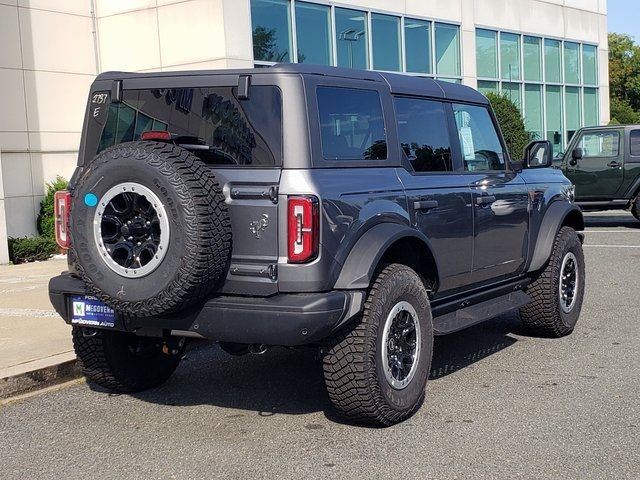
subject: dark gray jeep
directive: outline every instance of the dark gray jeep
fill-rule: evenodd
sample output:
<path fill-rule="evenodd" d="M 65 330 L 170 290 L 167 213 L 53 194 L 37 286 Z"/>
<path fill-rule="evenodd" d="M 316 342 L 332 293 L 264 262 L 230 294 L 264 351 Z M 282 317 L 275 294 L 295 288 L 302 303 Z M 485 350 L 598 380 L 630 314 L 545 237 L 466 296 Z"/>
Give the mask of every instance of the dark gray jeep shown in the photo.
<path fill-rule="evenodd" d="M 332 403 L 346 418 L 386 426 L 407 418 L 422 404 L 431 362 L 434 336 L 453 332 L 517 308 L 525 325 L 539 334 L 558 337 L 571 333 L 581 311 L 586 274 L 581 243 L 582 213 L 573 203 L 573 187 L 560 170 L 550 168 L 552 151 L 548 141 L 529 144 L 523 161 L 512 163 L 487 100 L 475 90 L 459 85 L 404 75 L 297 65 L 281 65 L 262 69 L 145 74 L 105 73 L 91 87 L 78 163 L 68 191 L 56 194 L 58 243 L 69 249 L 69 271 L 51 280 L 49 288 L 52 305 L 72 327 L 75 350 L 89 381 L 122 393 L 151 388 L 167 380 L 182 359 L 187 337 L 210 338 L 231 354 L 261 353 L 271 346 L 313 346 L 321 348 L 326 384 Z"/>

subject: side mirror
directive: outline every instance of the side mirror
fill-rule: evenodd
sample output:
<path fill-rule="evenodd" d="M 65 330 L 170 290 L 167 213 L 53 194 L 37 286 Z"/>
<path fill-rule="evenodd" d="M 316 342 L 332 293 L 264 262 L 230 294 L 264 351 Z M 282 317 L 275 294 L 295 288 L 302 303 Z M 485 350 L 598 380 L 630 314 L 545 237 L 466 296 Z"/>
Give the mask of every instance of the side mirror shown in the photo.
<path fill-rule="evenodd" d="M 572 153 L 571 158 L 569 161 L 569 165 L 573 166 L 577 166 L 578 160 L 582 159 L 584 154 L 583 149 L 579 147 L 577 147 L 573 149 Z"/>
<path fill-rule="evenodd" d="M 553 147 L 550 141 L 534 141 L 527 145 L 524 150 L 524 168 L 544 168 L 551 167 L 553 163 Z"/>

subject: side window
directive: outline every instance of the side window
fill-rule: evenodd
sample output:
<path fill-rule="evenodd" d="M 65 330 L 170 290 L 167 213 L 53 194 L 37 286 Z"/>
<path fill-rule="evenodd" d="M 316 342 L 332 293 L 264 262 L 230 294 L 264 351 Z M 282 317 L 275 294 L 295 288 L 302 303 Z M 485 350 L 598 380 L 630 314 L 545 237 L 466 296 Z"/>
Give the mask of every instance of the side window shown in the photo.
<path fill-rule="evenodd" d="M 640 130 L 632 130 L 630 133 L 630 141 L 629 139 L 630 145 L 630 154 L 633 156 L 640 156 Z"/>
<path fill-rule="evenodd" d="M 442 103 L 437 101 L 397 97 L 395 103 L 399 138 L 402 149 L 416 172 L 433 172 L 452 171 L 452 160 L 446 114 Z"/>
<path fill-rule="evenodd" d="M 619 154 L 620 134 L 616 131 L 604 131 L 600 132 L 587 132 L 582 135 L 578 145 L 582 148 L 583 154 L 583 158 L 596 157 L 617 157 Z"/>
<path fill-rule="evenodd" d="M 318 87 L 317 94 L 323 156 L 329 160 L 383 160 L 387 158 L 387 145 L 381 101 L 378 92 L 370 90 L 332 87 Z"/>
<path fill-rule="evenodd" d="M 487 108 L 479 106 L 454 104 L 453 108 L 464 164 L 465 171 L 505 170 L 505 154 L 498 135 Z"/>

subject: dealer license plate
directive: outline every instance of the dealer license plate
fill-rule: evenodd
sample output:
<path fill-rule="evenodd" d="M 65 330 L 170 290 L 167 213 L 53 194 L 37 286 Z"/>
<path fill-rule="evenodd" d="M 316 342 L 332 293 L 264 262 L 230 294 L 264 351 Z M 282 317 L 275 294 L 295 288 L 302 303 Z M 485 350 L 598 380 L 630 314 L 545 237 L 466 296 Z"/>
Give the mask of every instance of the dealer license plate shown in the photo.
<path fill-rule="evenodd" d="M 73 296 L 71 299 L 72 316 L 71 323 L 75 325 L 80 325 L 111 328 L 115 326 L 115 314 L 112 309 L 94 297 L 90 296 Z"/>

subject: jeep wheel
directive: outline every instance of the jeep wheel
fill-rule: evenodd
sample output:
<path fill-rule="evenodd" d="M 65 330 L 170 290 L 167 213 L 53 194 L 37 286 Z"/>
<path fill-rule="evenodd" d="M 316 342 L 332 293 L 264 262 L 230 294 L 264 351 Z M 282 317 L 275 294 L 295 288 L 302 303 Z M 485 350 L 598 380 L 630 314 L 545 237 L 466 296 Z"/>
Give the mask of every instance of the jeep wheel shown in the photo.
<path fill-rule="evenodd" d="M 532 302 L 520 309 L 521 318 L 525 326 L 534 333 L 546 336 L 559 337 L 572 333 L 578 319 L 582 306 L 585 284 L 585 266 L 582 245 L 576 232 L 571 227 L 564 227 L 557 233 L 549 262 L 527 289 L 527 293 L 533 298 Z"/>
<path fill-rule="evenodd" d="M 184 353 L 184 339 L 175 339 L 175 345 L 167 345 L 162 338 L 137 336 L 131 333 L 93 329 L 82 327 L 73 327 L 72 335 L 74 348 L 84 374 L 88 381 L 115 392 L 124 393 L 137 392 L 158 386 L 165 382 L 176 369 Z"/>
<path fill-rule="evenodd" d="M 379 272 L 368 294 L 362 315 L 357 322 L 331 339 L 323 357 L 324 377 L 330 399 L 339 412 L 349 419 L 361 423 L 386 426 L 400 422 L 411 416 L 422 404 L 432 359 L 433 341 L 432 317 L 427 292 L 419 276 L 409 267 L 398 264 L 391 264 Z"/>
<path fill-rule="evenodd" d="M 90 294 L 95 296 L 120 313 L 141 317 L 155 316 L 184 309 L 200 301 L 226 277 L 231 248 L 231 226 L 224 196 L 210 168 L 191 153 L 175 145 L 155 142 L 131 142 L 117 145 L 102 152 L 81 172 L 74 189 L 70 223 L 72 246 L 70 255 Z"/>
<path fill-rule="evenodd" d="M 638 195 L 633 202 L 631 208 L 631 212 L 636 219 L 640 221 L 640 195 Z"/>

